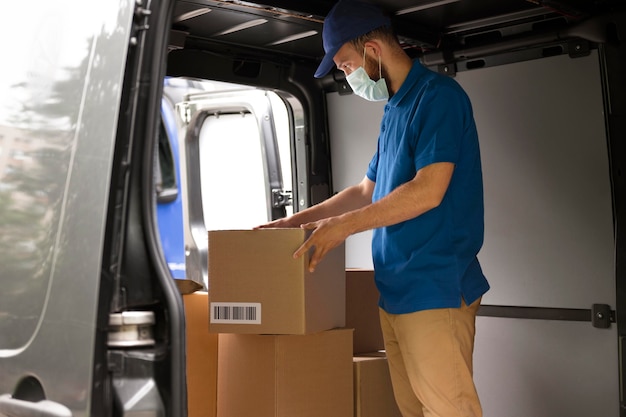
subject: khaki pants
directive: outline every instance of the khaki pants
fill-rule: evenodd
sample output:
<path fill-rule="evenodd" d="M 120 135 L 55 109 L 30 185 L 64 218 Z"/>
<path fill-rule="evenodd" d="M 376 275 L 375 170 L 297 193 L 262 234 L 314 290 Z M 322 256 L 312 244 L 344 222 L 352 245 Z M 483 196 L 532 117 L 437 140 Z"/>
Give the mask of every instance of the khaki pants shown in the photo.
<path fill-rule="evenodd" d="M 473 380 L 472 356 L 473 356 L 476 314 L 480 303 L 480 298 L 468 307 L 464 302 L 460 308 L 435 309 L 400 315 L 388 314 L 380 308 L 380 317 L 395 398 L 404 417 L 482 417 L 482 411 Z"/>

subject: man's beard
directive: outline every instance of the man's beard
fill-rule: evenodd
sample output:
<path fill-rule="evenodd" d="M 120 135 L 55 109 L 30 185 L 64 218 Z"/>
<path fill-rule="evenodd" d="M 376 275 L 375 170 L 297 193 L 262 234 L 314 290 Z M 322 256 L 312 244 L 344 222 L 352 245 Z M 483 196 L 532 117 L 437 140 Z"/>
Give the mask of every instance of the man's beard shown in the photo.
<path fill-rule="evenodd" d="M 367 73 L 373 81 L 377 81 L 381 78 L 385 78 L 386 82 L 388 80 L 386 68 L 384 63 L 381 63 L 381 69 L 379 73 L 379 63 L 378 58 L 373 58 L 367 54 L 365 57 L 365 63 L 364 68 Z"/>

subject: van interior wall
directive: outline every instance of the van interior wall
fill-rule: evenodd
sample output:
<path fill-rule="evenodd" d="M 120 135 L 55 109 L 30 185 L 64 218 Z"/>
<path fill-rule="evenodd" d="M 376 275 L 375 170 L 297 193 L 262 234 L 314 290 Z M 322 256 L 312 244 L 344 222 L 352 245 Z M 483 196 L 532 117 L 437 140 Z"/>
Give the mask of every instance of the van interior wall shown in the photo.
<path fill-rule="evenodd" d="M 574 58 L 564 55 L 456 73 L 456 80 L 465 88 L 472 102 L 480 139 L 485 191 L 485 242 L 479 258 L 492 287 L 483 299 L 483 303 L 508 306 L 587 309 L 595 302 L 615 306 L 614 249 L 611 188 L 598 51 L 593 50 L 589 56 Z M 498 415 L 547 417 L 557 415 L 581 416 L 592 415 L 617 416 L 619 404 L 616 329 L 595 329 L 589 323 L 478 317 L 475 357 L 476 380 L 486 416 Z M 334 191 L 360 181 L 376 148 L 378 125 L 385 104 L 367 102 L 357 97 L 330 93 L 328 98 Z M 369 232 L 350 237 L 346 245 L 346 267 L 372 268 Z M 597 391 L 597 383 L 606 388 Z"/>

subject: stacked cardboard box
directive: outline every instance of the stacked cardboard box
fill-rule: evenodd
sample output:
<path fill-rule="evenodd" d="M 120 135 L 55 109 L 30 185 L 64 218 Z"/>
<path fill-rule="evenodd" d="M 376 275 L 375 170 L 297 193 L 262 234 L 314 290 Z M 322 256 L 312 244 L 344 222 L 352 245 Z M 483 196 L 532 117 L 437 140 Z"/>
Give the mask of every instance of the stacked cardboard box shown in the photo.
<path fill-rule="evenodd" d="M 268 417 L 353 417 L 353 406 L 352 331 L 348 329 L 337 329 L 305 335 L 276 335 L 220 334 L 219 349 L 217 417 L 247 417 L 251 416 Z"/>
<path fill-rule="evenodd" d="M 185 311 L 186 333 L 186 358 L 188 409 L 188 417 L 215 417 L 217 412 L 216 406 L 217 402 L 218 339 L 218 335 L 208 333 L 208 326 L 209 317 L 208 312 L 208 292 L 196 292 L 183 295 L 183 299 Z"/>
<path fill-rule="evenodd" d="M 373 353 L 369 355 L 356 356 L 353 358 L 354 370 L 354 417 L 402 417 L 395 400 L 392 388 L 388 364 L 384 353 Z"/>
<path fill-rule="evenodd" d="M 308 255 L 294 260 L 292 254 L 306 238 L 306 232 L 299 229 L 264 229 L 253 231 L 209 231 L 209 293 L 200 292 L 184 295 L 187 326 L 187 379 L 190 417 L 242 417 L 252 415 L 263 417 L 394 417 L 399 415 L 393 399 L 386 360 L 378 313 L 378 295 L 372 271 L 344 269 L 343 246 L 331 251 L 312 274 L 308 270 Z"/>
<path fill-rule="evenodd" d="M 372 270 L 356 269 L 348 269 L 346 272 L 346 328 L 354 328 L 354 354 L 374 352 L 384 350 L 384 342 L 380 325 L 378 301 L 379 299 L 379 293 L 374 281 L 374 273 Z"/>
<path fill-rule="evenodd" d="M 353 357 L 354 373 L 354 395 L 354 417 L 401 417 L 393 395 L 388 365 L 384 351 L 384 342 L 380 325 L 378 301 L 379 293 L 376 287 L 373 270 L 350 269 L 346 270 L 346 327 L 354 329 Z"/>
<path fill-rule="evenodd" d="M 339 329 L 345 326 L 345 265 L 343 245 L 329 252 L 312 273 L 308 271 L 309 253 L 295 260 L 292 255 L 307 237 L 307 232 L 301 229 L 263 229 L 259 230 L 226 230 L 209 232 L 209 256 L 210 332 L 219 333 L 218 364 L 217 417 L 247 417 L 251 415 L 262 417 L 353 417 L 353 396 L 352 329 Z"/>
<path fill-rule="evenodd" d="M 210 297 L 210 331 L 215 333 L 282 334 L 308 334 L 345 326 L 345 251 L 343 245 L 330 251 L 318 265 L 314 272 L 308 272 L 309 253 L 295 260 L 292 255 L 305 240 L 307 232 L 298 228 L 284 229 L 238 230 L 209 231 L 208 240 L 208 282 Z"/>

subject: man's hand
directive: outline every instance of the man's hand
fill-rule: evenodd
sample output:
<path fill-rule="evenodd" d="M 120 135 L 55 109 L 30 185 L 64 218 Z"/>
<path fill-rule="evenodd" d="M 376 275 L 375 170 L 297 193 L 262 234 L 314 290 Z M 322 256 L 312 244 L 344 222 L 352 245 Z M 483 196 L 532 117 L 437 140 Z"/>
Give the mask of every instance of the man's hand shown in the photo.
<path fill-rule="evenodd" d="M 301 228 L 313 231 L 307 240 L 294 252 L 293 257 L 298 258 L 310 249 L 314 247 L 309 264 L 309 271 L 313 272 L 317 265 L 328 252 L 342 243 L 350 234 L 344 222 L 340 221 L 340 217 L 332 217 L 300 225 Z"/>
<path fill-rule="evenodd" d="M 253 230 L 257 229 L 270 228 L 296 228 L 300 227 L 300 223 L 293 220 L 293 216 L 290 217 L 282 218 L 254 227 Z"/>

